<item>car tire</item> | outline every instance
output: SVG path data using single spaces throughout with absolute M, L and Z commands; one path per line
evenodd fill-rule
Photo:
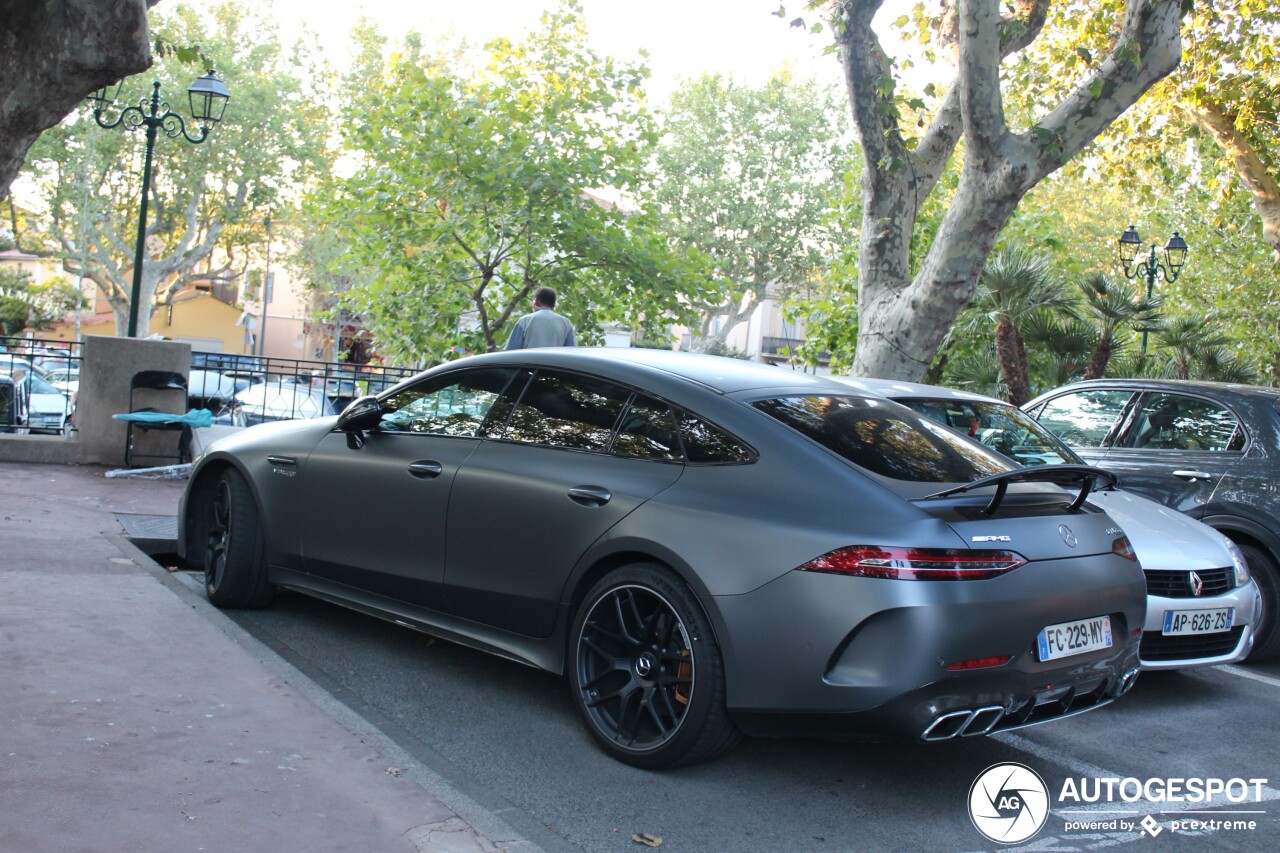
M 1262 601 L 1262 611 L 1255 633 L 1255 644 L 1247 660 L 1254 662 L 1265 660 L 1276 656 L 1280 651 L 1280 625 L 1277 620 L 1280 615 L 1280 569 L 1269 553 L 1254 545 L 1238 543 L 1254 580 L 1260 590 Z
M 640 562 L 613 571 L 591 587 L 577 613 L 571 633 L 569 671 L 572 694 L 585 719 L 589 731 L 609 755 L 632 766 L 653 769 L 687 765 L 711 758 L 735 745 L 742 737 L 727 714 L 723 660 L 709 621 L 695 595 L 679 577 L 663 566 Z
M 213 604 L 221 608 L 261 608 L 271 603 L 273 588 L 268 579 L 265 555 L 265 538 L 256 501 L 243 475 L 236 468 L 226 468 L 218 477 L 210 491 L 206 493 L 202 507 L 203 555 L 206 594 Z

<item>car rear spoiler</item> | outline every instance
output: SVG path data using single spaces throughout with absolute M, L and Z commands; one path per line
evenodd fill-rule
M 1065 464 L 1061 465 L 1048 465 L 1017 469 L 982 478 L 926 496 L 920 500 L 938 499 L 991 486 L 995 487 L 996 491 L 983 513 L 989 515 L 995 512 L 1004 500 L 1010 483 L 1027 482 L 1048 482 L 1066 487 L 1079 489 L 1079 493 L 1067 509 L 1068 513 L 1078 511 L 1094 488 L 1112 488 L 1118 483 L 1118 477 L 1112 472 L 1086 465 Z

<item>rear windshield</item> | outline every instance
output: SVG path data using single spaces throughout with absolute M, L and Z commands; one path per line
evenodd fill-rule
M 916 413 L 888 401 L 855 397 L 806 395 L 756 401 L 754 406 L 856 465 L 874 473 L 897 480 L 917 482 L 962 483 L 1013 469 L 1015 465 L 987 449 Z
M 1046 428 L 1016 407 L 1008 404 L 978 400 L 915 398 L 897 400 L 922 415 L 951 427 L 1025 466 L 1048 464 L 1082 464 L 1081 460 Z

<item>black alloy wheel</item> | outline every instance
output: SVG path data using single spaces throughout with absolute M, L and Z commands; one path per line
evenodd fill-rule
M 739 736 L 725 712 L 723 663 L 708 622 L 694 596 L 680 580 L 658 565 L 638 564 L 617 571 L 598 583 L 587 596 L 575 625 L 571 677 L 574 695 L 593 735 L 611 755 L 629 764 L 652 769 L 706 760 L 737 742 Z
M 219 607 L 244 608 L 265 607 L 272 599 L 272 587 L 268 581 L 265 560 L 265 543 L 255 499 L 244 477 L 236 469 L 228 468 L 219 475 L 203 501 L 204 533 L 204 564 L 206 593 L 211 602 Z

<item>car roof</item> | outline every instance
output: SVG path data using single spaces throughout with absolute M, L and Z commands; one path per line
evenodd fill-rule
M 1117 388 L 1129 390 L 1155 390 L 1177 392 L 1195 392 L 1235 394 L 1280 399 L 1280 389 L 1266 386 L 1203 380 L 1162 379 L 1154 378 L 1102 378 L 1104 379 L 1086 380 L 1055 388 L 1040 395 L 1030 402 L 1034 403 L 1046 397 L 1068 390 L 1096 388 Z
M 966 400 L 970 401 L 1009 404 L 997 398 L 949 387 L 897 380 L 877 379 L 858 377 L 844 377 L 832 376 L 833 380 L 870 393 L 899 400 L 917 398 Z
M 817 394 L 843 390 L 829 379 L 766 364 L 711 355 L 641 348 L 601 347 L 557 347 L 498 352 L 471 357 L 446 365 L 523 364 L 611 373 L 618 376 L 676 377 L 723 394 L 784 387 L 814 390 Z

